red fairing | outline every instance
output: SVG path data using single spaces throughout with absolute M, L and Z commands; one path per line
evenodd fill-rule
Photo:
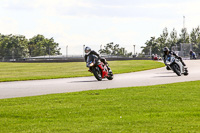
M 106 77 L 107 75 L 108 77 L 108 71 L 106 66 L 105 64 L 103 68 L 103 63 L 102 62 L 98 65 L 102 72 L 102 78 Z

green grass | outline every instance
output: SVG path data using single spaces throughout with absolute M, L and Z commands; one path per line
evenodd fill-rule
M 7 81 L 13 81 L 28 80 L 49 79 L 62 78 L 79 77 L 88 76 L 92 76 L 92 74 L 88 72 L 88 68 L 86 68 L 86 63 L 82 62 L 71 62 L 69 63 L 0 63 L 0 82 Z M 165 66 L 162 62 L 148 61 L 147 60 L 141 61 L 132 60 L 130 61 L 111 61 L 109 62 L 111 69 L 112 69 L 114 74 L 132 72 L 139 71 L 156 68 Z
M 195 82 L 190 82 L 141 87 L 135 87 L 100 90 L 68 93 L 29 97 L 20 98 L 4 99 L 0 100 L 0 133 L 17 132 L 22 132 L 26 133 L 31 132 L 42 132 L 40 133 L 50 132 L 54 133 L 59 132 L 74 132 L 72 133 L 78 132 L 82 133 L 87 132 L 89 133 L 94 132 L 125 132 L 136 133 L 147 132 L 166 133 L 173 132 L 184 133 L 189 132 L 194 133 L 200 132 L 200 81 L 193 81 Z

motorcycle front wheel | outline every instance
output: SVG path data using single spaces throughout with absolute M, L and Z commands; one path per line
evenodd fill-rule
M 107 78 L 108 80 L 112 80 L 113 78 L 113 73 L 109 73 L 109 76 Z
M 113 78 L 113 76 L 111 76 L 107 77 L 108 80 L 112 80 Z
M 101 82 L 102 78 L 101 74 L 102 76 L 100 68 L 97 66 L 98 67 L 94 67 L 93 66 L 92 71 L 95 77 L 99 82 L 100 80 Z
M 173 71 L 179 76 L 181 76 L 181 71 L 179 65 L 175 63 L 176 64 L 173 64 L 172 68 L 173 66 Z

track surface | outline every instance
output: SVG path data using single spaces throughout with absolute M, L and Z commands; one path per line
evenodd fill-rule
M 103 81 L 98 81 L 93 77 L 95 76 L 90 77 L 70 78 L 60 79 L 40 80 L 24 81 L 8 82 L 4 82 L 0 83 L 0 99 L 18 97 L 32 96 L 56 93 L 72 92 L 88 90 L 102 89 L 113 88 L 125 87 L 140 86 L 163 84 L 179 82 L 190 81 L 200 80 L 200 60 L 186 60 L 185 62 L 188 67 L 189 72 L 189 76 L 178 76 L 174 73 L 172 71 L 168 71 L 164 68 L 166 67 L 156 69 L 138 72 L 122 74 L 116 74 L 114 75 L 114 79 L 110 81 L 106 79 L 103 79 Z

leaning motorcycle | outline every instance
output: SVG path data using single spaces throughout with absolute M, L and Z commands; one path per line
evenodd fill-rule
M 167 68 L 171 69 L 172 70 L 179 76 L 183 75 L 182 74 L 186 76 L 189 74 L 187 68 L 183 66 L 183 65 L 180 60 L 180 59 L 173 57 L 170 58 L 170 59 L 166 61 Z
M 108 71 L 107 67 L 104 63 L 100 61 L 100 59 L 94 55 L 89 55 L 87 58 L 87 64 L 86 64 L 89 69 L 88 71 L 94 74 L 95 78 L 99 81 L 100 81 L 104 78 L 108 78 L 106 79 L 111 80 L 113 79 L 113 73 Z

